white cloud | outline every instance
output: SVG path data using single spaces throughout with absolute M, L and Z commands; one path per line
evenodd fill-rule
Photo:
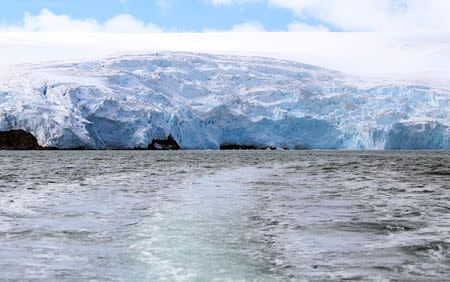
M 0 31 L 25 32 L 95 32 L 118 33 L 153 33 L 162 31 L 160 28 L 152 24 L 146 24 L 130 15 L 125 14 L 114 17 L 108 20 L 102 24 L 92 19 L 81 20 L 73 19 L 67 15 L 56 15 L 47 9 L 43 9 L 39 15 L 34 16 L 28 13 L 26 13 L 23 20 L 23 24 L 14 26 L 6 26 L 0 27 Z
M 267 2 L 269 7 L 278 7 L 291 9 L 299 18 L 303 24 L 299 25 L 292 23 L 287 29 L 306 31 L 325 31 L 325 25 L 334 27 L 335 29 L 345 31 L 372 31 L 395 32 L 409 32 L 450 31 L 450 18 L 448 14 L 450 10 L 450 0 L 204 0 L 217 6 L 224 5 L 242 4 L 249 2 Z M 312 25 L 309 23 L 312 18 L 323 25 Z
M 267 56 L 283 59 L 289 59 L 342 71 L 359 76 L 374 75 L 384 78 L 390 81 L 395 78 L 404 79 L 416 84 L 415 80 L 442 82 L 446 90 L 450 87 L 450 37 L 444 33 L 415 34 L 385 33 L 333 33 L 329 32 L 303 33 L 274 32 L 246 33 L 226 32 L 228 33 L 157 33 L 144 36 L 140 34 L 110 34 L 88 33 L 84 34 L 56 33 L 0 33 L 0 70 L 10 71 L 10 64 L 31 63 L 59 60 L 90 60 L 125 54 L 157 52 L 167 50 L 227 54 Z
M 329 30 L 326 26 L 322 25 L 318 25 L 314 26 L 299 22 L 294 22 L 288 25 L 288 31 L 293 32 L 328 32 Z
M 153 24 L 145 24 L 141 21 L 137 20 L 137 19 L 130 15 L 119 15 L 107 21 L 100 27 L 100 31 L 110 33 L 155 33 L 163 31 L 159 27 Z
M 38 32 L 71 32 L 75 31 L 80 32 L 90 32 L 98 28 L 98 23 L 94 20 L 78 20 L 72 19 L 66 15 L 56 15 L 47 9 L 43 9 L 40 14 L 36 16 L 26 13 L 23 19 L 23 26 L 11 26 L 7 27 L 8 30 L 13 31 Z
M 211 29 L 207 28 L 203 30 L 204 33 L 208 33 L 229 32 L 265 32 L 265 30 L 264 26 L 260 22 L 254 21 L 248 21 L 243 23 L 235 25 L 230 29 L 229 30 L 225 30 Z
M 447 15 L 450 10 L 450 1 L 446 0 L 269 0 L 270 5 L 292 9 L 300 18 L 311 17 L 345 31 L 405 31 L 409 32 L 420 31 L 450 31 L 450 17 Z
M 264 32 L 265 30 L 264 26 L 261 23 L 253 21 L 249 21 L 251 22 L 246 22 L 238 25 L 232 26 L 234 27 L 230 30 L 233 32 Z

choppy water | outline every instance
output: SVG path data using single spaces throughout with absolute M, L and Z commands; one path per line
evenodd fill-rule
M 344 279 L 367 280 L 450 280 L 450 151 L 424 152 L 354 152 L 320 151 L 274 152 L 258 151 L 218 152 L 210 151 L 188 152 L 104 151 L 50 152 L 4 152 L 0 153 L 0 280 L 117 280 L 135 281 L 176 280 L 217 281 L 230 280 L 335 280 Z

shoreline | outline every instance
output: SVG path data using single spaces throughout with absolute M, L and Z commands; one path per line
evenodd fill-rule
M 217 151 L 364 151 L 432 151 L 447 151 L 450 149 L 378 149 L 370 150 L 364 149 L 360 150 L 350 149 L 314 149 L 303 147 L 299 147 L 295 149 L 284 148 L 280 148 L 272 146 L 245 145 L 235 144 L 226 144 L 220 145 L 219 149 L 215 150 L 210 149 L 202 150 L 183 149 L 175 140 L 171 134 L 165 139 L 153 139 L 151 143 L 146 147 L 124 148 L 108 148 L 104 149 L 100 148 L 94 148 L 80 147 L 68 148 L 46 147 L 39 145 L 36 138 L 31 134 L 23 130 L 18 130 L 0 131 L 0 151 L 210 151 L 208 150 Z

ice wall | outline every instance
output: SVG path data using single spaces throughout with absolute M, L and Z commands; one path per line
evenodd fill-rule
M 165 139 L 170 133 L 183 149 L 217 149 L 222 145 L 230 144 L 264 146 L 292 149 L 450 149 L 449 90 L 402 83 L 362 83 L 337 72 L 309 65 L 258 57 L 241 57 L 167 52 L 153 54 L 125 56 L 90 62 L 25 65 L 14 68 L 8 76 L 0 78 L 0 131 L 22 129 L 33 134 L 42 146 L 54 146 L 62 148 L 84 147 L 101 149 L 146 147 L 155 139 Z

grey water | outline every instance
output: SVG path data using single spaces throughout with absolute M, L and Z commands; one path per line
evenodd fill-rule
M 385 151 L 371 152 L 345 151 L 200 151 L 159 152 L 134 151 L 0 151 L 0 280 L 95 281 L 244 281 L 372 280 L 376 281 L 395 280 L 450 281 L 450 151 Z

